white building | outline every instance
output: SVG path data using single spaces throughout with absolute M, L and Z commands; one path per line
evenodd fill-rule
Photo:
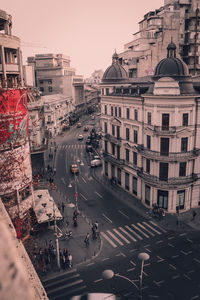
M 114 53 L 112 65 L 106 70 L 102 79 L 101 114 L 101 123 L 104 135 L 102 143 L 103 147 L 104 161 L 103 168 L 104 174 L 110 178 L 116 178 L 117 184 L 139 199 L 145 205 L 149 207 L 156 203 L 168 212 L 176 212 L 177 207 L 183 211 L 200 205 L 200 131 L 199 127 L 200 121 L 200 98 L 194 89 L 186 66 L 182 60 L 176 58 L 176 45 L 172 43 L 167 47 L 168 53 L 167 58 L 160 61 L 156 67 L 152 82 L 147 92 L 143 94 L 137 94 L 123 67 L 119 64 L 118 55 Z

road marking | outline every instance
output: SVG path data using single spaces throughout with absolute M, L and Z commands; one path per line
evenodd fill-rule
M 77 294 L 77 292 L 81 290 L 86 289 L 86 288 L 85 284 L 84 286 L 81 286 L 71 290 L 67 292 L 63 293 L 51 298 L 53 300 L 57 299 L 58 298 L 59 299 L 61 297 L 65 297 L 66 300 L 66 297 L 64 296 L 71 294 Z
M 92 262 L 88 264 L 86 265 L 88 266 L 94 265 L 94 262 Z
M 188 238 L 187 238 L 186 240 L 192 243 L 194 242 L 190 239 Z
M 174 280 L 181 277 L 179 276 L 181 275 L 175 275 L 177 276 L 173 276 L 172 279 Z
M 100 279 L 98 279 L 92 282 L 96 283 L 99 282 L 103 280 L 101 277 Z
M 130 263 L 135 266 L 137 265 L 131 260 L 130 259 Z
M 145 248 L 147 252 L 148 251 L 150 254 L 151 252 L 151 250 L 147 248 Z
M 68 280 L 74 279 L 75 278 L 80 277 L 80 274 L 75 274 L 67 278 Z M 46 289 L 48 286 L 48 288 L 55 285 L 55 282 L 51 282 L 51 283 L 45 285 Z M 66 278 L 62 278 L 64 279 L 60 279 L 59 282 L 59 283 L 64 281 L 65 283 L 66 279 Z
M 147 232 L 152 236 L 155 236 L 155 234 L 151 232 L 147 229 L 141 224 L 139 222 L 137 223 L 138 225 L 139 226 Z
M 150 244 L 146 244 L 148 245 L 144 245 L 145 248 L 150 246 Z
M 164 261 L 164 259 L 159 256 L 156 257 L 160 260 L 157 261 L 157 263 Z
M 147 278 L 148 276 L 148 275 L 143 269 L 143 273 Z
M 172 258 L 178 258 L 179 256 L 180 255 L 176 255 L 172 256 Z
M 81 279 L 76 281 L 75 281 L 69 284 L 63 285 L 65 286 L 58 287 L 49 291 L 48 294 L 48 295 L 61 290 L 66 288 L 66 289 L 70 287 L 83 282 L 83 280 Z
M 109 258 L 105 258 L 100 261 L 105 261 L 111 259 Z
M 136 226 L 137 225 L 131 224 L 132 228 L 133 227 L 137 230 L 147 238 L 149 238 L 149 236 L 141 230 L 139 230 L 141 229 Z
M 122 214 L 122 215 L 128 219 L 130 218 L 120 210 L 117 211 Z
M 171 264 L 169 264 L 170 267 L 176 270 L 176 267 Z
M 135 270 L 135 268 L 130 268 L 132 269 L 128 269 L 127 272 L 129 272 Z
M 160 229 L 162 232 L 166 233 L 168 231 L 165 230 L 157 224 L 151 220 L 149 222 Z
M 169 239 L 168 240 L 174 239 L 176 237 L 172 236 L 167 238 Z
M 87 183 L 85 179 L 84 178 L 83 176 L 82 179 L 85 183 Z
M 190 274 L 196 272 L 194 271 L 196 270 L 191 270 L 186 273 Z
M 191 280 L 191 279 L 187 274 L 183 274 L 183 276 L 189 280 Z
M 144 264 L 144 267 L 151 265 L 150 263 L 146 263 L 148 264 Z
M 162 240 L 158 240 L 160 241 L 156 241 L 156 244 L 162 243 L 164 241 Z
M 159 298 L 159 296 L 155 295 L 148 295 L 149 298 Z
M 132 252 L 130 253 L 137 251 L 139 249 L 132 249 L 128 252 Z
M 111 224 L 112 222 L 105 214 L 102 214 Z
M 130 244 L 130 241 L 125 238 L 117 229 L 113 229 L 114 232 L 119 235 L 120 238 L 124 240 L 127 244 Z
M 199 261 L 197 258 L 192 259 L 196 261 L 196 262 L 200 263 L 200 259 Z
M 144 224 L 150 228 L 159 235 L 161 235 L 161 232 L 160 232 L 154 228 L 149 224 L 147 222 L 143 222 L 143 224 Z
M 111 244 L 113 248 L 116 248 L 117 246 L 107 235 L 102 232 L 100 232 L 101 236 L 102 236 Z
M 183 233 L 179 234 L 179 236 L 184 236 L 188 234 L 186 233 Z
M 175 246 L 170 243 L 168 243 L 169 246 L 174 248 Z
M 188 255 L 188 253 L 187 253 L 182 250 L 180 252 L 184 254 L 184 255 Z
M 99 193 L 95 191 L 95 195 L 96 194 L 101 198 L 103 198 Z
M 113 234 L 110 230 L 107 230 L 107 232 L 114 240 L 115 238 L 115 242 L 116 240 L 121 246 L 125 245 Z
M 144 240 L 142 239 L 144 238 L 139 235 L 132 229 L 128 226 L 126 225 L 125 227 L 136 236 L 139 240 Z
M 87 199 L 81 192 L 80 195 L 83 199 L 84 198 L 85 201 L 87 201 Z
M 197 295 L 191 298 L 189 299 L 192 300 L 199 299 L 199 295 Z
M 118 228 L 124 233 L 131 239 L 136 242 L 137 240 L 129 234 L 126 230 L 121 227 Z

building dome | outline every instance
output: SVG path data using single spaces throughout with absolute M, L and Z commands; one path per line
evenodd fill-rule
M 126 82 L 129 80 L 127 74 L 126 70 L 123 68 L 119 62 L 119 58 L 116 52 L 115 52 L 112 57 L 112 65 L 108 67 L 104 73 L 103 77 L 102 78 L 102 82 L 105 83 L 117 82 L 121 83 L 122 82 Z
M 186 65 L 181 59 L 177 58 L 176 57 L 176 46 L 175 44 L 171 42 L 172 43 L 168 44 L 167 51 L 168 51 L 167 56 L 168 57 L 164 59 L 159 62 L 156 67 L 155 71 L 154 76 L 159 77 L 167 76 L 168 77 L 187 76 L 189 75 L 188 69 Z

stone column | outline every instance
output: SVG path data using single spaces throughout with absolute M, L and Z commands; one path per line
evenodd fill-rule
M 2 66 L 3 78 L 4 79 L 3 82 L 4 87 L 7 87 L 7 79 L 6 70 L 5 57 L 4 46 L 0 45 L 0 53 Z
M 23 77 L 22 62 L 22 53 L 20 49 L 21 48 L 17 48 L 17 61 L 19 73 L 20 83 L 21 86 L 25 85 L 23 83 Z

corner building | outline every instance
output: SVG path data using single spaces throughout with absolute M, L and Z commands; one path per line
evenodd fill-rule
M 139 199 L 145 206 L 151 207 L 155 202 L 167 212 L 176 213 L 177 207 L 181 211 L 186 211 L 200 205 L 200 120 L 200 98 L 195 91 L 186 64 L 180 59 L 176 57 L 176 47 L 174 43 L 170 43 L 167 48 L 167 56 L 157 64 L 152 81 L 147 91 L 141 95 L 141 89 L 137 91 L 133 88 L 134 84 L 128 76 L 125 70 L 119 63 L 118 55 L 114 53 L 112 65 L 108 67 L 103 76 L 101 88 L 101 122 L 103 133 L 103 140 L 102 144 L 104 161 L 103 168 L 104 175 L 111 179 L 115 179 L 117 184 Z

